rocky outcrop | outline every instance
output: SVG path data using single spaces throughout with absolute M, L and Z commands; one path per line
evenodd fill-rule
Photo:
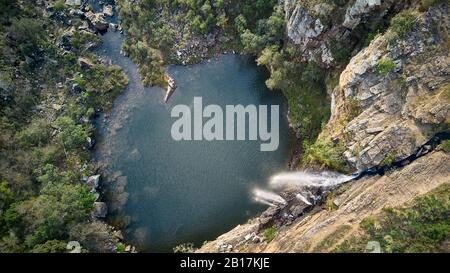
M 371 11 L 381 6 L 381 0 L 356 0 L 353 5 L 351 5 L 347 8 L 344 21 L 342 24 L 345 27 L 350 29 L 354 29 Z
M 171 76 L 166 73 L 165 76 L 167 80 L 167 84 L 168 84 L 164 101 L 167 102 L 170 97 L 173 93 L 177 87 L 175 81 Z
M 198 250 L 198 252 L 221 252 L 224 245 L 233 252 L 313 252 L 318 251 L 317 246 L 324 242 L 330 234 L 335 234 L 337 230 L 345 231 L 342 239 L 334 243 L 338 243 L 359 231 L 359 224 L 362 219 L 379 213 L 385 207 L 399 207 L 419 196 L 425 194 L 441 185 L 450 183 L 450 155 L 438 150 L 418 159 L 404 168 L 387 175 L 367 177 L 352 183 L 344 185 L 334 192 L 333 204 L 334 209 L 330 210 L 319 206 L 309 213 L 297 218 L 292 224 L 279 226 L 274 239 L 270 241 L 263 239 L 259 242 L 254 242 L 248 235 L 254 233 L 262 238 L 265 231 L 258 226 L 259 217 L 246 224 L 238 226 L 229 232 L 224 234 L 215 240 L 207 243 Z
M 96 30 L 100 32 L 103 32 L 107 30 L 109 26 L 109 24 L 105 19 L 103 13 L 94 13 L 90 11 L 89 11 L 85 13 L 85 15 L 88 19 L 91 26 Z
M 111 5 L 105 5 L 103 8 L 103 14 L 106 16 L 112 17 L 114 14 L 113 10 L 113 6 Z
M 361 33 L 356 29 L 363 24 L 367 32 L 371 31 L 371 26 L 389 16 L 407 5 L 402 1 L 386 0 L 388 1 L 372 0 L 340 1 L 328 1 L 284 0 L 284 8 L 286 19 L 286 24 L 287 36 L 299 47 L 299 51 L 303 53 L 303 58 L 308 61 L 314 61 L 327 68 L 335 65 L 342 61 L 338 55 L 340 51 L 346 51 L 349 55 L 359 43 Z
M 443 4 L 430 8 L 427 12 L 414 14 L 414 25 L 404 35 L 395 39 L 392 30 L 380 35 L 352 58 L 340 76 L 339 84 L 332 92 L 331 118 L 318 140 L 328 140 L 345 148 L 344 158 L 351 165 L 359 170 L 391 163 L 406 158 L 412 154 L 423 155 L 406 165 L 390 171 L 383 175 L 372 175 L 347 183 L 332 191 L 329 204 L 312 207 L 298 207 L 290 198 L 285 206 L 269 209 L 261 215 L 202 246 L 197 252 L 306 252 L 329 251 L 344 240 L 360 232 L 359 223 L 366 217 L 377 215 L 386 207 L 400 207 L 444 184 L 450 184 L 450 154 L 438 149 L 433 151 L 425 143 L 437 132 L 449 129 L 450 113 L 450 76 L 449 31 L 450 27 L 448 5 Z M 391 9 L 397 5 L 389 1 L 362 1 L 356 0 L 339 7 L 334 7 L 337 17 L 341 16 L 339 23 L 330 26 L 314 12 L 316 4 L 309 4 L 305 1 L 285 1 L 286 16 L 288 21 L 288 36 L 303 49 L 306 57 L 326 63 L 322 58 L 322 46 L 328 47 L 328 40 L 336 33 L 348 33 L 358 25 L 383 15 L 372 15 L 376 11 Z M 277 228 L 275 238 L 264 238 L 264 232 L 271 224 Z M 317 17 L 324 28 L 319 31 Z M 338 239 L 330 241 L 330 236 L 334 238 L 339 233 Z M 256 236 L 261 240 L 253 241 Z M 296 27 L 305 28 L 300 31 Z
M 326 130 L 322 133 L 321 138 L 330 138 L 335 142 L 340 142 L 346 149 L 344 156 L 348 162 L 359 170 L 382 164 L 386 161 L 397 160 L 404 158 L 411 154 L 437 131 L 445 129 L 450 119 L 449 79 L 450 69 L 449 49 L 446 41 L 450 24 L 447 5 L 441 5 L 419 16 L 415 25 L 405 37 L 390 43 L 391 31 L 379 37 L 352 59 L 341 75 L 339 85 L 332 93 L 332 114 Z

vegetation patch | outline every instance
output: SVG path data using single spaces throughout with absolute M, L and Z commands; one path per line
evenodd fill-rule
M 277 233 L 277 231 L 276 226 L 272 226 L 265 229 L 264 228 L 263 235 L 264 237 L 267 242 L 268 242 L 272 241 L 275 237 Z
M 444 140 L 440 145 L 442 150 L 447 153 L 450 153 L 450 140 Z
M 322 168 L 326 168 L 335 170 L 344 173 L 349 171 L 349 167 L 347 166 L 343 157 L 344 147 L 337 144 L 333 144 L 330 140 L 318 140 L 313 144 L 304 143 L 305 148 L 303 160 L 303 164 L 318 164 Z
M 173 248 L 173 252 L 176 253 L 191 253 L 195 252 L 195 248 L 193 243 L 186 243 L 178 245 L 177 246 Z
M 333 231 L 333 232 L 317 244 L 312 251 L 313 252 L 317 253 L 318 252 L 329 252 L 329 250 L 333 248 L 337 243 L 345 237 L 348 232 L 352 229 L 351 226 L 347 225 L 342 225 L 338 227 Z
M 392 164 L 395 160 L 396 156 L 395 158 L 395 153 L 393 152 L 389 152 L 391 153 L 386 154 L 384 158 L 380 163 L 381 166 L 388 166 Z
M 341 252 L 364 252 L 366 246 L 369 241 L 376 241 L 380 243 L 383 252 L 393 252 L 397 253 L 410 252 L 449 252 L 448 246 L 444 242 L 450 237 L 450 221 L 448 216 L 450 212 L 450 186 L 448 183 L 441 186 L 424 196 L 416 198 L 412 203 L 405 207 L 401 208 L 386 208 L 378 217 L 365 219 L 360 224 L 363 234 L 354 236 L 348 239 L 338 246 L 334 251 Z
M 81 178 L 94 174 L 94 168 L 90 160 L 88 137 L 93 137 L 92 119 L 97 111 L 110 108 L 113 100 L 121 91 L 127 83 L 127 77 L 118 66 L 106 66 L 92 53 L 87 50 L 92 43 L 97 43 L 99 39 L 93 32 L 76 29 L 69 33 L 65 32 L 66 26 L 55 16 L 49 17 L 43 16 L 43 4 L 26 1 L 0 1 L 1 24 L 0 47 L 2 51 L 0 58 L 0 141 L 0 252 L 65 252 L 68 240 L 82 240 L 72 231 L 76 229 L 90 238 L 97 238 L 101 232 L 95 232 L 88 229 L 93 203 L 96 197 L 83 182 Z M 56 1 L 56 14 L 64 7 L 64 1 Z M 79 19 L 68 15 L 74 24 L 81 23 Z M 82 245 L 85 252 L 99 250 Z M 62 39 L 71 46 L 61 46 Z
M 390 26 L 390 34 L 388 38 L 388 42 L 392 43 L 399 39 L 403 38 L 414 26 L 416 22 L 416 15 L 415 15 L 413 10 L 411 9 L 405 9 L 407 10 L 403 10 L 397 14 L 391 19 Z
M 380 75 L 385 76 L 395 68 L 395 64 L 393 60 L 387 57 L 384 57 L 378 61 L 376 68 L 376 72 Z
M 447 2 L 446 0 L 420 0 L 419 10 L 423 12 L 428 10 L 429 8 L 434 6 L 440 4 Z

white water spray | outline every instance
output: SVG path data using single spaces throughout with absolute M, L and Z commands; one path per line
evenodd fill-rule
M 286 200 L 285 200 L 279 195 L 275 193 L 266 190 L 258 189 L 257 188 L 252 191 L 254 200 L 260 203 L 261 203 L 272 206 L 281 205 L 279 204 L 284 205 L 286 204 Z
M 296 198 L 300 200 L 302 202 L 308 205 L 312 205 L 312 203 L 308 201 L 308 199 L 304 196 L 302 194 L 298 193 L 296 196 Z
M 344 175 L 339 173 L 331 172 L 312 173 L 304 172 L 298 171 L 300 172 L 285 172 L 277 174 L 271 177 L 269 184 L 271 188 L 278 189 L 284 188 L 289 186 L 302 187 L 332 187 L 346 182 L 354 178 L 355 176 Z
M 320 173 L 300 172 L 282 172 L 271 177 L 269 181 L 269 187 L 274 190 L 282 190 L 288 187 L 298 188 L 300 191 L 295 196 L 298 200 L 308 205 L 312 205 L 312 203 L 318 198 L 312 194 L 307 188 L 330 188 L 351 180 L 357 176 L 355 175 L 344 175 L 339 173 L 326 171 Z M 283 205 L 287 203 L 281 196 L 271 191 L 259 189 L 254 189 L 252 193 L 254 200 L 260 203 L 272 206 Z

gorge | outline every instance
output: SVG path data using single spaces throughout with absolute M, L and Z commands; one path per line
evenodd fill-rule
M 263 183 L 270 174 L 283 170 L 289 157 L 291 136 L 287 124 L 285 103 L 280 95 L 267 90 L 264 84 L 265 74 L 263 70 L 256 68 L 251 58 L 235 55 L 224 55 L 196 65 L 169 67 L 169 72 L 179 86 L 166 104 L 163 99 L 164 91 L 158 87 L 144 88 L 141 83 L 135 65 L 126 57 L 120 55 L 121 36 L 119 32 L 109 31 L 102 36 L 103 42 L 97 53 L 108 62 L 120 65 L 128 75 L 129 83 L 122 95 L 118 97 L 111 112 L 98 118 L 99 136 L 96 146 L 96 156 L 99 161 L 106 164 L 104 171 L 104 184 L 112 222 L 128 221 L 122 230 L 126 238 L 138 247 L 139 251 L 170 252 L 178 244 L 191 242 L 199 246 L 204 241 L 213 239 L 233 226 L 253 216 L 264 208 L 251 200 L 250 190 L 254 186 Z M 250 140 L 228 141 L 175 141 L 171 135 L 171 128 L 175 119 L 170 114 L 172 107 L 181 104 L 193 106 L 195 96 L 201 96 L 204 103 L 219 105 L 276 105 L 280 107 L 279 148 L 272 152 L 260 152 L 259 142 Z

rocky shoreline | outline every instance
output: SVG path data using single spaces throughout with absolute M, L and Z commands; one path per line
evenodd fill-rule
M 101 252 L 119 252 L 118 245 L 123 245 L 123 249 L 120 249 L 120 252 L 137 253 L 136 247 L 126 242 L 121 230 L 107 223 L 106 219 L 110 208 L 104 195 L 105 186 L 104 181 L 106 176 L 101 168 L 97 167 L 95 172 L 92 175 L 82 178 L 82 182 L 87 185 L 91 192 L 96 197 L 91 214 L 91 220 L 90 227 L 96 232 L 107 230 L 108 236 L 102 236 L 102 242 L 95 242 L 95 248 Z M 105 33 L 109 30 L 123 32 L 120 25 L 108 22 L 110 18 L 115 17 L 114 6 L 114 1 L 99 1 L 98 6 L 101 10 L 97 12 L 89 6 L 90 0 L 85 1 L 75 0 L 73 1 L 66 1 L 66 5 L 70 7 L 66 12 L 71 16 L 75 16 L 82 20 L 83 24 L 77 28 L 78 30 L 96 35 L 101 35 Z M 63 37 L 62 45 L 69 51 L 70 47 L 73 31 L 68 30 Z M 61 17 L 61 13 L 56 13 L 52 5 L 47 3 L 46 9 L 50 17 L 54 16 L 58 16 L 65 20 L 65 17 Z M 95 139 L 88 138 L 88 148 L 92 151 L 95 147 Z M 98 46 L 97 44 L 92 44 L 91 50 Z M 71 20 L 68 20 L 67 23 L 70 27 Z M 90 65 L 88 61 L 85 61 L 86 65 Z M 72 89 L 76 89 L 75 83 Z M 106 62 L 107 66 L 112 64 Z M 97 110 L 97 115 L 100 114 Z M 106 117 L 109 114 L 105 113 Z

